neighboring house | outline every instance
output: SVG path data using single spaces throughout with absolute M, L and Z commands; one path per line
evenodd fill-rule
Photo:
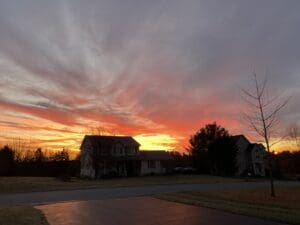
M 108 136 L 86 135 L 83 140 L 80 148 L 81 152 L 81 176 L 91 178 L 99 178 L 107 176 L 132 176 L 150 174 L 165 173 L 166 169 L 163 162 L 170 159 L 165 155 L 169 155 L 169 153 L 160 151 L 156 153 L 155 151 L 139 151 L 140 144 L 130 136 Z
M 237 175 L 246 175 L 250 173 L 251 175 L 260 176 L 265 176 L 265 162 L 264 158 L 266 154 L 266 152 L 265 148 L 262 144 L 252 143 L 243 135 L 237 135 L 232 137 L 235 142 L 238 150 L 237 152 L 236 161 L 238 169 Z
M 171 154 L 165 151 L 140 151 L 141 168 L 140 173 L 141 175 L 154 174 L 162 174 L 168 172 L 169 172 L 170 166 L 169 162 L 172 160 Z

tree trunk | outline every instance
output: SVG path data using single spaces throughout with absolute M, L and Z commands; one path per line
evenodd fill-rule
M 269 167 L 270 173 L 269 171 L 270 175 L 269 173 L 270 177 L 270 185 L 271 193 L 271 197 L 276 197 L 275 192 L 274 183 L 273 172 L 272 157 L 271 153 L 269 151 L 268 160 Z

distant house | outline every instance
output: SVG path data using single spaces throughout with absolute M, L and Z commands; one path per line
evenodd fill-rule
M 265 176 L 265 160 L 264 160 L 266 153 L 265 147 L 262 144 L 252 143 L 243 135 L 237 135 L 232 137 L 238 149 L 236 157 L 236 161 L 238 169 L 237 175 L 245 175 L 249 174 L 257 176 Z
M 141 175 L 154 174 L 163 174 L 169 171 L 167 170 L 171 168 L 169 163 L 172 158 L 169 152 L 163 151 L 140 151 L 140 155 L 141 167 L 140 173 Z
M 81 177 L 98 178 L 109 176 L 131 176 L 151 174 L 160 174 L 166 172 L 165 162 L 171 159 L 169 152 L 159 151 L 139 151 L 140 144 L 130 136 L 108 136 L 86 135 L 83 140 L 80 148 L 81 152 Z

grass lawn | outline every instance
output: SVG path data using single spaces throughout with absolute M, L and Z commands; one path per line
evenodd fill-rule
M 3 225 L 48 225 L 48 223 L 41 211 L 30 206 L 17 206 L 13 207 L 0 207 L 0 224 Z
M 270 198 L 268 189 L 235 190 L 210 191 L 190 192 L 183 192 L 171 194 L 163 194 L 155 196 L 161 199 L 199 206 L 217 209 L 234 213 L 262 218 L 292 224 L 300 224 L 300 187 L 294 188 L 280 187 L 282 188 L 277 188 L 277 198 Z
M 166 185 L 171 184 L 206 183 L 233 182 L 243 181 L 240 179 L 219 177 L 215 176 L 197 175 L 174 175 L 170 176 L 151 176 L 143 177 L 121 178 L 112 179 L 96 180 L 86 180 L 73 178 L 70 182 L 64 182 L 52 177 L 0 177 L 0 194 L 8 193 L 31 192 L 43 191 L 64 190 L 80 189 L 95 188 L 118 187 L 140 186 L 151 185 Z

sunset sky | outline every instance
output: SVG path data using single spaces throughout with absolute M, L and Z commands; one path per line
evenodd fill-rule
M 215 121 L 224 126 L 233 134 L 243 133 L 256 142 L 256 138 L 240 117 L 245 107 L 240 95 L 241 88 L 249 86 L 252 72 L 255 71 L 261 77 L 268 75 L 270 93 L 294 96 L 281 114 L 280 134 L 283 135 L 291 124 L 300 124 L 300 0 L 253 0 L 249 1 L 233 0 L 183 0 L 147 0 L 68 1 L 60 0 L 36 1 L 0 0 L 0 142 L 4 144 L 18 138 L 29 140 L 35 145 L 50 149 L 59 149 L 66 147 L 73 150 L 77 150 L 84 134 L 90 134 L 92 130 L 118 135 L 132 135 L 142 144 L 141 149 L 170 149 L 183 150 L 190 136 L 202 126 Z M 277 149 L 292 149 L 292 143 L 282 142 Z

